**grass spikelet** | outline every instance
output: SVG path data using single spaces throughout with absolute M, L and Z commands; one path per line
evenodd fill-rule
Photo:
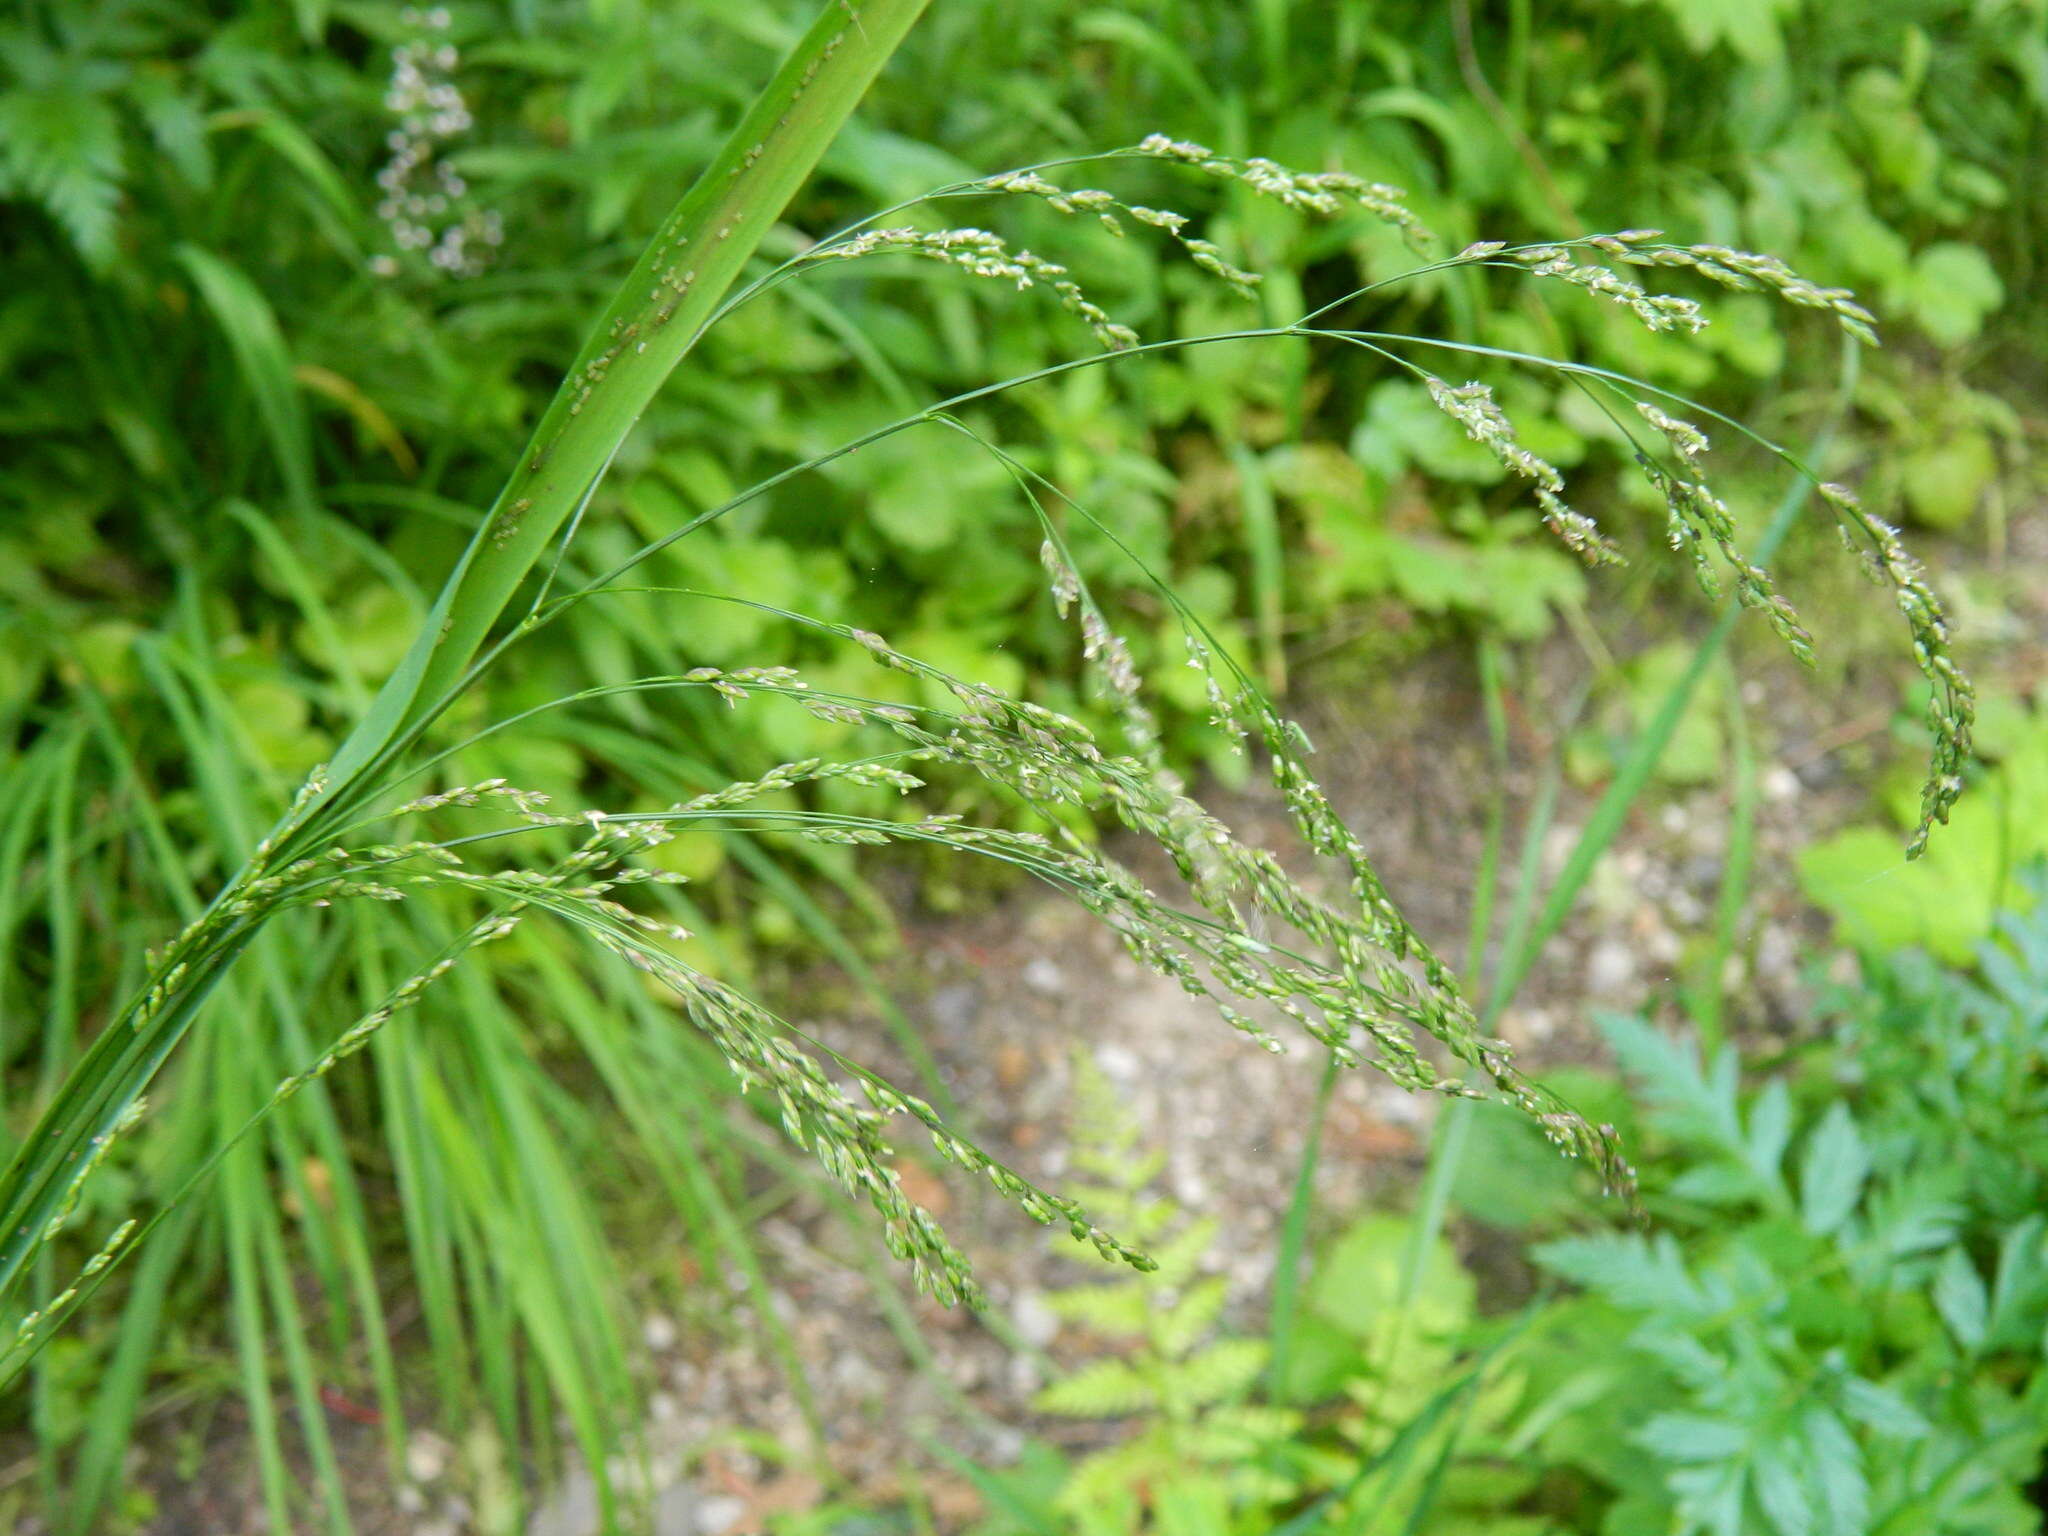
M 1922 563 L 1905 550 L 1895 528 L 1865 511 L 1852 490 L 1825 482 L 1817 488 L 1822 499 L 1835 512 L 1846 541 L 1866 556 L 1868 567 L 1890 589 L 1908 628 L 1916 663 L 1933 688 L 1926 717 L 1934 745 L 1922 789 L 1920 816 L 1908 844 L 1907 857 L 1918 858 L 1924 851 L 1935 824 L 1944 824 L 1963 787 L 1962 768 L 1969 758 L 1975 715 L 1975 689 L 1954 659 L 1947 615 L 1928 581 Z
M 1571 508 L 1563 499 L 1564 481 L 1558 469 L 1520 444 L 1511 422 L 1487 386 L 1476 381 L 1453 387 L 1437 376 L 1425 373 L 1423 379 L 1433 403 L 1464 427 L 1468 436 L 1511 472 L 1534 483 L 1547 528 L 1588 565 L 1624 563 L 1618 547 L 1600 531 L 1592 519 Z

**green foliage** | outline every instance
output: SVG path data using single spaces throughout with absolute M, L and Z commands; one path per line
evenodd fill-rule
M 1219 666 L 1186 666 L 1190 632 L 1284 682 L 1286 637 L 1358 603 L 1394 601 L 1433 624 L 1532 638 L 1579 603 L 1586 576 L 1519 502 L 1598 550 L 1550 477 L 1600 491 L 1639 449 L 1566 370 L 1513 371 L 1509 355 L 1566 353 L 1736 408 L 1800 345 L 1758 289 L 1734 295 L 1696 345 L 1655 326 L 1692 301 L 1627 289 L 1657 266 L 1738 279 L 1704 241 L 1782 246 L 1825 280 L 1871 281 L 1932 342 L 2009 345 L 2038 329 L 2031 127 L 2039 100 L 2037 7 L 1930 4 L 1873 22 L 1787 5 L 1762 30 L 1589 9 L 1536 31 L 1481 29 L 1481 54 L 1570 204 L 1563 217 L 1465 82 L 1439 6 L 1303 13 L 1222 5 L 951 7 L 914 38 L 905 67 L 765 238 L 762 273 L 863 209 L 990 166 L 1171 131 L 1400 179 L 1446 239 L 1664 221 L 1675 242 L 1487 250 L 1391 286 L 1414 263 L 1379 191 L 1329 217 L 1218 158 L 1182 183 L 1164 155 L 1118 163 L 1134 197 L 1185 193 L 1206 250 L 1150 224 L 1121 241 L 1014 187 L 987 204 L 1015 242 L 1079 252 L 1112 322 L 1044 272 L 1023 298 L 883 249 L 725 313 L 623 445 L 587 406 L 594 364 L 637 367 L 607 334 L 577 349 L 633 253 L 802 27 L 796 6 L 738 22 L 717 5 L 458 5 L 443 38 L 393 4 L 251 4 L 33 6 L 0 34 L 0 196 L 13 202 L 0 339 L 0 624 L 0 926 L 10 1103 L 71 1108 L 99 1158 L 23 1307 L 66 1309 L 66 1274 L 99 1263 L 129 1212 L 172 1206 L 236 1137 L 189 1219 L 168 1218 L 135 1264 L 93 1270 L 120 1322 L 35 1366 L 73 1531 L 110 1506 L 140 1403 L 239 1377 L 275 1521 L 289 1518 L 298 1450 L 331 1522 L 347 1518 L 318 1392 L 331 1382 L 380 1407 L 395 1468 L 410 1390 L 388 1346 L 387 1270 L 410 1274 L 437 1414 L 543 1445 L 562 1416 L 594 1466 L 633 1402 L 608 1225 L 628 1189 L 659 1187 L 705 1272 L 762 1285 L 742 1221 L 752 1156 L 725 1139 L 727 1030 L 774 1030 L 721 987 L 687 992 L 708 1035 L 676 1030 L 671 995 L 588 962 L 572 934 L 527 922 L 430 996 L 401 1044 L 383 1029 L 424 962 L 480 940 L 476 896 L 526 903 L 523 874 L 584 875 L 660 930 L 584 929 L 661 974 L 757 981 L 763 947 L 816 941 L 857 971 L 894 931 L 846 845 L 910 840 L 934 868 L 952 846 L 938 819 L 988 803 L 970 772 L 942 780 L 930 821 L 898 812 L 887 772 L 761 774 L 774 766 L 936 750 L 882 711 L 920 711 L 1013 762 L 1053 711 L 1076 756 L 1122 723 L 1041 594 L 1044 523 L 1075 533 L 1051 574 L 1136 619 L 1118 638 L 1175 757 L 1247 773 L 1210 718 L 1250 722 L 1318 845 L 1336 850 L 1377 940 L 1405 932 L 1271 714 Z M 481 638 L 552 518 L 577 530 L 553 572 L 557 593 L 638 561 L 632 584 L 741 595 L 766 606 L 627 592 L 525 633 L 450 710 L 426 778 L 390 800 L 492 783 L 648 817 L 746 783 L 759 819 L 698 818 L 632 870 L 584 858 L 566 827 L 528 827 L 533 865 L 473 853 L 485 883 L 387 903 L 369 867 L 322 867 L 336 889 L 247 942 L 148 966 L 143 953 L 240 888 L 252 846 L 359 725 L 376 684 L 401 668 L 379 725 L 416 715 L 421 688 L 468 658 L 436 637 L 442 616 Z M 2009 437 L 1988 408 L 1872 474 L 1872 510 L 1962 524 Z M 209 1027 L 168 1061 L 151 1118 L 130 1127 L 123 1098 L 59 1100 L 81 1058 L 135 999 L 174 1037 L 204 975 Z M 832 458 L 839 446 L 940 398 L 1057 363 L 1125 321 L 1156 338 L 1265 326 L 1267 343 L 1155 352 L 1137 369 L 1080 368 Z M 499 490 L 570 358 L 580 367 L 530 450 L 579 449 L 614 471 L 592 500 Z M 496 786 L 351 841 L 507 831 L 522 806 Z M 443 211 L 392 205 L 393 129 L 464 186 Z M 1498 1081 L 1517 1081 L 1430 963 L 1418 1010 Z M 466 124 L 409 129 L 394 48 L 459 90 Z M 1650 497 L 1689 548 L 1735 549 L 1676 463 Z M 760 1064 L 804 1078 L 759 1111 L 808 1140 L 840 1110 L 778 1050 Z M 1314 343 L 1284 322 L 1370 283 L 1355 337 Z M 469 550 L 502 589 L 428 620 L 434 581 Z M 1191 810 L 1110 778 L 1205 876 Z M 996 838 L 981 845 L 1099 893 L 1105 865 Z M 1348 982 L 1400 990 L 1405 973 L 1339 925 Z M 1399 1073 L 1420 1073 L 1404 1020 L 1374 1043 Z M 948 1250 L 900 1208 L 896 1239 L 930 1260 Z M 776 668 L 859 704 L 806 708 Z M 1800 634 L 1739 561 L 1736 589 Z M 1256 297 L 1218 268 L 1238 260 L 1272 273 Z M 1684 450 L 1621 403 L 1655 455 Z M 1927 385 L 1890 374 L 1908 419 Z M 940 1109 L 886 1098 L 943 1136 Z M 858 638 L 883 611 L 900 649 Z M 625 291 L 619 321 L 670 300 Z M 1650 110 L 1675 95 L 1728 112 Z M 1217 949 L 1232 976 L 1272 970 Z
M 1189 1282 L 1188 1271 L 1215 1243 L 1213 1223 L 1184 1221 L 1165 1200 L 1153 1199 L 1139 1208 L 1177 1236 L 1160 1249 L 1161 1274 L 1054 1293 L 1054 1310 L 1122 1352 L 1080 1367 L 1045 1388 L 1036 1406 L 1056 1415 L 1132 1419 L 1125 1436 L 1045 1477 L 1042 1448 L 1014 1472 L 977 1471 L 992 1516 L 977 1536 L 1052 1531 L 1111 1536 L 1142 1531 L 1257 1534 L 1279 1529 L 1290 1516 L 1320 1522 L 1286 1529 L 1379 1530 L 1382 1515 L 1413 1500 L 1417 1514 L 1440 1503 L 1445 1518 L 1465 1519 L 1490 1498 L 1510 1500 L 1527 1479 L 1468 1477 L 1447 1491 L 1422 1457 L 1442 1419 L 1455 1410 L 1460 1433 L 1496 1434 L 1520 1390 L 1513 1379 L 1484 1380 L 1481 1368 L 1463 1370 L 1464 1341 L 1475 1324 L 1473 1281 L 1441 1241 L 1430 1250 L 1420 1304 L 1404 1309 L 1398 1299 L 1409 1224 L 1393 1217 L 1363 1217 L 1318 1256 L 1282 1403 L 1260 1401 L 1253 1390 L 1269 1353 L 1268 1340 L 1227 1335 L 1202 1342 L 1223 1302 L 1221 1277 Z M 1141 1195 L 1157 1164 L 1134 1154 L 1126 1132 L 1104 1144 L 1119 1149 L 1102 1167 L 1115 1183 L 1094 1193 L 1099 1204 Z M 1103 1105 L 1078 1122 L 1109 1124 Z
M 1134 1532 L 1154 1523 L 1166 1530 L 1190 1519 L 1189 1505 L 1225 1509 L 1273 1481 L 1260 1452 L 1285 1443 L 1301 1427 L 1298 1413 L 1244 1401 L 1268 1358 L 1264 1340 L 1212 1336 L 1226 1299 L 1227 1280 L 1201 1271 L 1220 1237 L 1214 1219 L 1188 1220 L 1150 1187 L 1160 1168 L 1158 1155 L 1142 1156 L 1112 1088 L 1089 1056 L 1077 1054 L 1073 1130 L 1077 1193 L 1148 1248 L 1158 1267 L 1153 1273 L 1055 1291 L 1047 1299 L 1054 1313 L 1114 1350 L 1061 1376 L 1041 1391 L 1035 1405 L 1043 1413 L 1076 1418 L 1143 1418 L 1140 1431 L 1075 1463 L 1046 1508 L 1089 1535 Z M 1068 1250 L 1081 1263 L 1096 1262 L 1080 1250 Z
M 1171 1402 L 1134 1393 L 1094 1397 L 1096 1409 L 1136 1417 L 1132 1438 L 1073 1467 L 1063 1495 L 1023 1495 L 1042 1471 L 980 1478 L 1012 1501 L 986 1532 L 1173 1531 L 1181 1497 L 1210 1500 L 1200 1531 L 1582 1533 L 1586 1536 L 1858 1536 L 1866 1531 L 2030 1532 L 2041 1518 L 2028 1497 L 2048 1447 L 2048 932 L 2042 909 L 2007 917 L 1968 975 L 1910 956 L 1867 966 L 1862 986 L 1836 989 L 1792 1070 L 1746 1087 L 1732 1050 L 1711 1059 L 1637 1018 L 1601 1021 L 1636 1100 L 1631 1133 L 1642 1141 L 1650 1229 L 1558 1233 L 1587 1209 L 1520 1119 L 1486 1117 L 1457 1201 L 1474 1219 L 1524 1234 L 1535 1265 L 1578 1289 L 1509 1324 L 1478 1314 L 1475 1278 L 1441 1241 L 1427 1254 L 1412 1304 L 1399 1304 L 1409 1222 L 1365 1216 L 1318 1254 L 1288 1402 L 1307 1409 L 1268 1409 L 1223 1480 L 1183 1452 L 1178 1464 L 1156 1454 Z M 1590 1105 L 1620 1092 L 1590 1077 L 1574 1086 Z M 1143 1313 L 1134 1305 L 1109 1326 L 1133 1333 Z M 1117 1145 L 1122 1169 L 1148 1171 L 1127 1143 Z
M 1537 1262 L 1589 1292 L 1560 1313 L 1560 1345 L 1625 1340 L 1628 1372 L 1580 1365 L 1555 1384 L 1581 1407 L 1540 1441 L 1544 1453 L 1592 1470 L 1621 1494 L 1604 1531 L 1804 1532 L 2034 1530 L 2040 1517 L 2023 1496 L 2047 1446 L 2048 1234 L 2037 1204 L 2048 1162 L 2048 1086 L 2039 1069 L 2048 932 L 2037 920 L 2009 920 L 2007 944 L 1982 951 L 1983 985 L 1914 963 L 1872 974 L 1874 990 L 1839 998 L 1834 1040 L 1813 1062 L 1817 1099 L 1783 1077 L 1742 1094 L 1725 1054 L 1710 1072 L 1639 1021 L 1608 1020 L 1609 1039 L 1646 1098 L 1644 1121 L 1673 1176 L 1648 1196 L 1661 1231 L 1562 1238 L 1535 1249 Z
M 1926 858 L 1909 863 L 1900 859 L 1887 830 L 1856 826 L 1815 842 L 1797 856 L 1806 893 L 1834 916 L 1843 937 L 1878 954 L 1917 945 L 1951 964 L 1966 961 L 1991 934 L 2002 910 L 2027 907 L 2035 898 L 2019 877 L 2030 860 L 2048 854 L 2048 822 L 2039 809 L 2048 802 L 2048 713 L 2007 698 L 1994 711 L 1994 728 L 1982 754 L 1993 761 L 1973 793 L 1958 807 L 1948 831 Z M 1910 791 L 1895 783 L 1883 802 L 1896 815 L 1909 814 Z

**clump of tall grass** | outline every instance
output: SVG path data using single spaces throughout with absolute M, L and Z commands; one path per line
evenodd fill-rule
M 1418 379 L 1441 410 L 1530 488 L 1549 527 L 1590 564 L 1621 560 L 1621 547 L 1567 500 L 1563 474 L 1529 449 L 1487 383 L 1444 376 L 1441 358 L 1548 371 L 1585 390 L 1622 432 L 1668 508 L 1668 535 L 1711 587 L 1723 572 L 1802 659 L 1811 643 L 1792 608 L 1742 549 L 1733 517 L 1706 477 L 1704 411 L 1640 380 L 1567 360 L 1337 323 L 1339 311 L 1401 280 L 1384 280 L 1285 324 L 1148 340 L 1107 312 L 1068 267 L 990 231 L 934 218 L 948 204 L 1029 199 L 1133 238 L 1160 238 L 1232 293 L 1253 294 L 1261 282 L 1174 213 L 1068 178 L 1149 164 L 1219 178 L 1312 215 L 1363 212 L 1428 252 L 1432 238 L 1395 188 L 1336 171 L 1303 172 L 1166 138 L 945 186 L 838 232 L 735 288 L 755 247 L 919 9 L 918 0 L 873 0 L 858 10 L 831 5 L 637 264 L 608 307 L 401 663 L 345 742 L 191 922 L 149 958 L 146 976 L 61 1083 L 0 1178 L 0 1296 L 15 1296 L 48 1261 L 106 1151 L 143 1114 L 143 1094 L 236 963 L 280 914 L 355 902 L 427 903 L 447 919 L 445 940 L 276 1086 L 162 1206 L 124 1218 L 46 1302 L 19 1312 L 2 1372 L 11 1377 L 251 1128 L 386 1032 L 482 947 L 539 918 L 558 922 L 662 983 L 743 1087 L 770 1097 L 790 1138 L 876 1213 L 890 1248 L 940 1300 L 974 1302 L 972 1266 L 895 1175 L 888 1122 L 915 1121 L 941 1154 L 1027 1214 L 1136 1267 L 1150 1262 L 1079 1203 L 989 1156 L 939 1109 L 830 1049 L 695 958 L 662 888 L 674 878 L 639 860 L 682 829 L 866 846 L 918 845 L 997 862 L 1071 895 L 1117 934 L 1129 952 L 1265 1049 L 1285 1050 L 1289 1031 L 1416 1091 L 1506 1098 L 1624 1194 L 1632 1176 L 1612 1137 L 1521 1073 L 1507 1044 L 1482 1031 L 1451 970 L 1412 927 L 1313 774 L 1311 743 L 1162 582 L 1220 730 L 1264 772 L 1321 874 L 1298 876 L 1203 807 L 1168 762 L 1113 614 L 1082 579 L 1076 540 L 1116 541 L 1104 522 L 961 415 L 973 403 L 1073 369 L 1134 365 L 1175 349 L 1286 338 L 1351 348 Z M 641 409 L 705 331 L 741 306 L 842 264 L 893 256 L 943 263 L 968 277 L 1048 292 L 1104 349 L 926 407 L 777 473 L 573 587 L 567 574 L 600 483 Z M 719 594 L 640 584 L 639 569 L 673 542 L 862 446 L 915 428 L 950 432 L 1001 463 L 1036 516 L 1048 583 L 1110 730 L 928 664 L 875 633 Z M 504 781 L 438 786 L 434 776 L 476 736 L 451 741 L 450 709 L 527 637 L 625 591 L 675 602 L 748 603 L 919 685 L 918 705 L 813 686 L 794 670 L 694 666 L 607 685 L 601 693 L 700 692 L 737 707 L 795 707 L 854 729 L 855 755 L 795 760 L 657 811 L 561 806 Z M 1481 244 L 1419 261 L 1410 276 L 1473 265 L 1573 286 L 1628 309 L 1653 330 L 1692 334 L 1708 321 L 1697 300 L 1648 290 L 1632 273 L 1688 275 L 1823 311 L 1860 339 L 1872 322 L 1847 293 L 1811 284 L 1772 259 L 1633 230 L 1541 245 Z M 1838 486 L 1821 494 L 1896 595 L 1921 666 L 1936 684 L 1934 756 L 1912 853 L 1949 811 L 1969 739 L 1972 696 L 1950 657 L 1940 605 L 1895 536 Z M 817 809 L 801 791 L 834 780 L 915 797 L 933 774 L 985 785 L 985 821 L 917 809 L 891 816 Z M 1178 888 L 1158 890 L 1074 828 L 1076 813 L 1112 820 L 1169 859 Z

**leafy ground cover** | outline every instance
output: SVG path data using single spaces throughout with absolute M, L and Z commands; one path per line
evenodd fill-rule
M 1486 1119 L 1486 1168 L 1452 1197 L 1472 1223 L 1510 1232 L 1539 1290 L 1521 1309 L 1481 1309 L 1482 1285 L 1441 1238 L 1419 1253 L 1420 1281 L 1404 1273 L 1415 1218 L 1360 1217 L 1318 1253 L 1287 1340 L 1215 1331 L 1221 1279 L 1191 1280 L 1217 1229 L 1188 1224 L 1158 1276 L 1062 1291 L 1053 1303 L 1106 1353 L 1058 1377 L 1039 1399 L 1049 1413 L 1139 1419 L 1142 1429 L 1077 1460 L 1040 1448 L 1015 1471 L 978 1471 L 990 1531 L 1385 1531 L 1592 1532 L 2028 1531 L 2038 1528 L 2048 1314 L 2048 1248 L 2038 1200 L 2044 1170 L 2039 1033 L 2048 1021 L 2048 933 L 2037 918 L 2007 918 L 1965 974 L 1911 955 L 1832 989 L 1795 1050 L 1747 1084 L 1730 1048 L 1704 1058 L 1694 1039 L 1615 1013 L 1599 1021 L 1623 1075 L 1575 1085 L 1626 1119 L 1650 1166 L 1651 1230 L 1587 1230 L 1571 1177 L 1509 1118 Z M 1124 1149 L 1109 1159 L 1128 1186 L 1157 1172 Z M 1160 1197 L 1150 1222 L 1171 1230 L 1175 1204 Z

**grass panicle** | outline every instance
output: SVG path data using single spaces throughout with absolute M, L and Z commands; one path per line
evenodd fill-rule
M 1268 1051 L 1302 1035 L 1339 1066 L 1369 1064 L 1410 1090 L 1510 1101 L 1626 1198 L 1633 1177 L 1612 1136 L 1529 1079 L 1474 1012 L 1450 967 L 1414 929 L 1312 771 L 1313 746 L 1161 578 L 1135 564 L 1176 618 L 1220 731 L 1256 760 L 1307 855 L 1301 870 L 1243 839 L 1199 801 L 1167 761 L 1140 669 L 1075 553 L 1086 540 L 1122 548 L 1105 522 L 960 414 L 967 404 L 1084 366 L 1127 365 L 1176 348 L 1282 338 L 1355 348 L 1421 378 L 1435 404 L 1533 492 L 1553 532 L 1592 564 L 1619 560 L 1620 547 L 1565 501 L 1563 474 L 1526 447 L 1487 383 L 1451 384 L 1417 360 L 1442 350 L 1550 371 L 1628 407 L 1614 416 L 1656 434 L 1637 459 L 1670 508 L 1671 537 L 1709 580 L 1707 545 L 1735 574 L 1735 592 L 1804 657 L 1811 644 L 1703 477 L 1704 434 L 1665 405 L 1706 413 L 1639 380 L 1569 362 L 1328 323 L 1332 310 L 1387 286 L 1377 283 L 1286 325 L 1146 341 L 1095 306 L 1066 268 L 976 227 L 928 231 L 890 222 L 911 207 L 962 197 L 1031 196 L 1060 212 L 1163 231 L 1194 264 L 1241 294 L 1258 282 L 1176 214 L 1049 178 L 1058 165 L 1146 160 L 1190 167 L 1316 216 L 1360 210 L 1423 246 L 1429 237 L 1394 188 L 1334 171 L 1304 173 L 1155 136 L 1128 150 L 956 184 L 827 237 L 726 294 L 758 240 L 917 10 L 913 4 L 829 9 L 623 286 L 398 669 L 329 766 L 312 774 L 282 819 L 151 963 L 133 995 L 58 1087 L 0 1181 L 0 1294 L 17 1296 L 69 1219 L 98 1156 L 138 1115 L 144 1089 L 280 916 L 381 904 L 415 913 L 420 944 L 355 1021 L 275 1076 L 184 1187 L 95 1245 L 78 1282 L 24 1313 L 5 1371 L 20 1372 L 59 1322 L 234 1148 L 360 1053 L 371 1053 L 388 1092 L 432 1096 L 407 1077 L 400 1019 L 473 975 L 469 954 L 548 918 L 666 987 L 678 1015 L 838 1186 L 874 1209 L 887 1247 L 941 1301 L 977 1301 L 971 1265 L 896 1175 L 887 1126 L 901 1116 L 1022 1212 L 1140 1270 L 1152 1261 L 1076 1202 L 988 1156 L 941 1110 L 833 1051 L 712 968 L 694 948 L 678 883 L 645 860 L 682 829 L 786 848 L 918 846 L 993 861 L 1065 892 L 1113 930 L 1129 954 Z M 786 469 L 584 580 L 578 536 L 637 413 L 703 327 L 789 281 L 890 252 L 940 262 L 968 276 L 1046 287 L 1092 328 L 1106 351 L 932 405 Z M 932 665 L 865 628 L 769 607 L 745 595 L 622 583 L 659 550 L 772 489 L 897 431 L 946 427 L 1001 463 L 1036 516 L 1047 582 L 1114 739 L 1086 720 Z M 599 599 L 632 593 L 649 600 L 736 602 L 820 636 L 908 684 L 907 702 L 810 687 L 794 668 L 677 667 L 592 693 L 679 691 L 740 707 L 788 704 L 849 729 L 848 756 L 798 758 L 647 811 L 566 810 L 500 779 L 450 784 L 438 775 L 474 736 L 449 744 L 445 717 L 470 686 L 523 640 Z M 1475 264 L 1575 287 L 1628 308 L 1653 329 L 1691 335 L 1707 318 L 1693 301 L 1653 295 L 1608 266 L 1671 269 L 1826 312 L 1859 337 L 1870 320 L 1845 292 L 1814 286 L 1771 259 L 1630 231 L 1552 246 L 1477 245 L 1414 271 Z M 1891 530 L 1829 485 L 1820 491 L 1894 592 L 1935 693 L 1933 758 L 1914 853 L 1953 803 L 1969 738 L 1971 691 L 1952 659 L 1940 603 Z M 810 793 L 830 780 L 913 798 L 928 786 L 978 785 L 979 821 L 905 802 L 890 813 L 851 814 Z M 1118 825 L 1176 871 L 1163 891 L 1075 828 L 1077 814 Z M 452 1275 L 425 1275 L 439 1327 L 459 1309 Z M 601 1442 L 601 1415 L 580 1398 L 569 1403 L 586 1448 Z M 565 1319 L 547 1340 L 555 1361 L 589 1346 Z M 411 1165 L 409 1198 L 435 1199 L 432 1170 Z M 508 725 L 594 695 L 541 704 Z

